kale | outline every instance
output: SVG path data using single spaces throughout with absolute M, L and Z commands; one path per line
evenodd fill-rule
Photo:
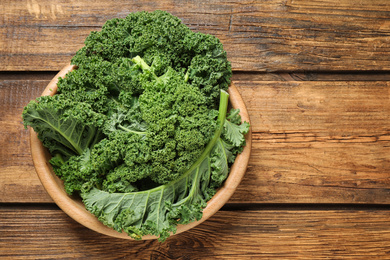
M 53 96 L 44 96 L 32 101 L 23 109 L 24 126 L 30 126 L 38 133 L 38 137 L 52 155 L 51 163 L 55 172 L 64 182 L 66 193 L 80 195 L 87 209 L 94 214 L 105 224 L 136 239 L 148 234 L 159 236 L 161 241 L 165 240 L 171 232 L 175 232 L 177 224 L 185 224 L 201 218 L 203 208 L 228 176 L 229 167 L 245 144 L 244 135 L 249 131 L 249 124 L 241 121 L 238 111 L 233 109 L 227 114 L 229 96 L 226 91 L 230 83 L 231 67 L 221 42 L 214 36 L 193 32 L 176 17 L 164 11 L 130 13 L 125 19 L 113 19 L 106 22 L 101 31 L 93 32 L 86 38 L 85 44 L 71 60 L 77 68 L 58 80 L 57 93 Z

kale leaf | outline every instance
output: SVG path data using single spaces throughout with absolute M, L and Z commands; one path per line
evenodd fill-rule
M 224 125 L 228 122 L 225 118 L 228 101 L 228 94 L 223 91 L 221 96 L 221 100 L 218 119 L 219 125 L 213 137 L 195 163 L 182 175 L 179 178 L 168 183 L 151 189 L 124 193 L 111 193 L 94 188 L 84 190 L 81 194 L 84 203 L 87 209 L 97 216 L 104 224 L 120 232 L 124 231 L 130 236 L 136 239 L 140 239 L 145 235 L 151 234 L 158 236 L 160 241 L 164 241 L 169 236 L 171 232 L 175 233 L 177 224 L 187 224 L 193 221 L 198 220 L 202 217 L 201 211 L 206 205 L 206 203 L 214 194 L 216 190 L 209 187 L 219 187 L 227 177 L 229 170 L 229 162 L 234 161 L 234 155 L 229 151 L 234 147 L 227 145 L 220 135 L 225 131 Z M 226 135 L 229 142 L 234 143 L 241 142 L 239 137 L 235 135 Z M 242 133 L 247 133 L 249 129 L 249 125 L 245 124 L 242 128 Z

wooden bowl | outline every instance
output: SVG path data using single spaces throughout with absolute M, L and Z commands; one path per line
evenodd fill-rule
M 49 161 L 51 157 L 48 151 L 42 144 L 34 130 L 30 127 L 30 142 L 33 161 L 37 173 L 45 189 L 57 205 L 68 215 L 76 221 L 88 228 L 103 234 L 114 237 L 126 239 L 133 239 L 125 233 L 118 232 L 113 229 L 102 224 L 94 215 L 87 211 L 80 198 L 73 196 L 69 196 L 65 191 L 63 183 L 54 173 Z M 176 234 L 190 229 L 198 225 L 209 218 L 221 208 L 230 198 L 243 178 L 247 168 L 251 150 L 251 130 L 246 136 L 246 145 L 242 153 L 238 155 L 234 163 L 231 168 L 228 178 L 214 196 L 208 201 L 207 206 L 203 211 L 203 217 L 199 220 L 186 225 L 178 225 Z M 243 120 L 249 122 L 249 116 L 245 105 L 239 93 L 234 84 L 231 84 L 228 91 L 230 95 L 229 99 L 233 108 L 239 108 L 241 116 Z M 42 96 L 55 94 L 57 90 L 58 77 L 64 77 L 67 73 L 76 68 L 75 66 L 69 65 L 63 68 L 50 82 L 42 94 Z M 148 235 L 141 238 L 144 240 L 158 238 L 154 236 Z

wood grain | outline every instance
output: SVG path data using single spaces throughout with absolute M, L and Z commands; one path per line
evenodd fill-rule
M 32 99 L 40 95 L 40 94 L 49 81 L 9 80 L 11 81 L 0 81 L 0 145 L 2 148 L 0 150 L 0 202 L 51 202 L 51 201 L 36 175 L 32 162 L 29 144 L 29 135 L 27 130 L 23 128 L 22 120 L 22 116 L 23 107 Z
M 235 71 L 300 71 L 307 70 L 322 71 L 355 70 L 364 71 L 377 70 L 389 70 L 390 34 L 390 6 L 386 0 L 356 2 L 351 0 L 333 1 L 329 0 L 305 1 L 292 0 L 232 1 L 177 1 L 173 0 L 155 1 L 117 1 L 113 4 L 106 1 L 96 1 L 92 4 L 88 1 L 55 1 L 43 0 L 13 1 L 8 0 L 0 2 L 0 70 L 10 71 L 43 70 L 53 70 L 57 71 L 63 67 L 83 44 L 85 37 L 93 30 L 98 30 L 106 20 L 116 17 L 125 17 L 129 12 L 160 9 L 166 10 L 179 17 L 193 30 L 213 34 L 222 40 Z
M 248 107 L 253 129 L 253 146 L 250 166 L 244 179 L 232 199 L 235 202 L 266 202 L 347 203 L 388 203 L 390 191 L 389 136 L 390 123 L 389 82 L 238 82 L 237 85 Z
M 335 82 L 253 81 L 236 81 L 235 83 L 247 105 L 251 119 L 253 131 L 252 155 L 247 173 L 238 189 L 231 199 L 230 203 L 355 203 L 386 204 L 390 203 L 390 115 L 389 82 Z M 8 149 L 0 149 L 0 189 L 1 193 L 0 202 L 52 202 L 42 187 L 36 175 L 31 159 L 27 131 L 23 128 L 20 116 L 23 108 L 29 100 L 39 96 L 47 84 L 48 80 L 7 80 L 0 82 L 0 145 Z
M 18 1 L 2 0 L 0 7 L 0 259 L 299 259 L 389 259 L 390 251 L 390 58 L 390 5 L 388 0 L 363 1 L 347 0 L 274 0 L 210 1 L 144 0 L 93 1 L 33 0 Z M 191 230 L 170 238 L 163 245 L 156 241 L 130 241 L 104 236 L 82 226 L 70 218 L 56 206 L 43 188 L 35 172 L 30 153 L 28 131 L 23 128 L 21 114 L 24 106 L 32 99 L 39 96 L 49 81 L 71 58 L 82 45 L 86 36 L 93 30 L 99 30 L 106 20 L 116 17 L 124 17 L 131 11 L 164 9 L 179 17 L 193 30 L 213 34 L 222 40 L 234 70 L 233 80 L 247 104 L 253 129 L 253 149 L 249 167 L 241 184 L 227 205 L 210 219 Z
M 154 240 L 150 241 L 129 241 L 104 236 L 87 229 L 72 220 L 59 210 L 51 209 L 36 209 L 6 208 L 0 210 L 0 259 L 53 259 L 57 258 L 88 259 L 239 259 L 282 259 L 386 259 L 390 251 L 390 228 L 388 224 L 390 220 L 390 210 L 370 210 L 366 211 L 352 210 L 276 210 L 220 211 L 210 219 L 192 230 L 177 235 L 170 238 L 162 244 Z
M 255 72 L 235 71 L 232 77 L 233 81 L 296 81 L 390 81 L 390 74 L 385 71 L 368 71 L 364 72 L 360 71 L 339 72 L 321 71 L 309 71 L 299 72 L 295 71 L 287 72 Z M 13 74 L 9 75 L 9 73 L 7 73 L 8 76 L 12 76 Z M 1 79 L 1 73 L 0 75 L 0 81 Z

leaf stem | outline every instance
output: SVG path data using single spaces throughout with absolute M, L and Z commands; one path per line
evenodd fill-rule
M 118 125 L 118 129 L 119 128 L 127 132 L 135 133 L 136 134 L 141 135 L 145 135 L 146 133 L 147 132 L 136 131 L 129 129 L 121 125 Z

